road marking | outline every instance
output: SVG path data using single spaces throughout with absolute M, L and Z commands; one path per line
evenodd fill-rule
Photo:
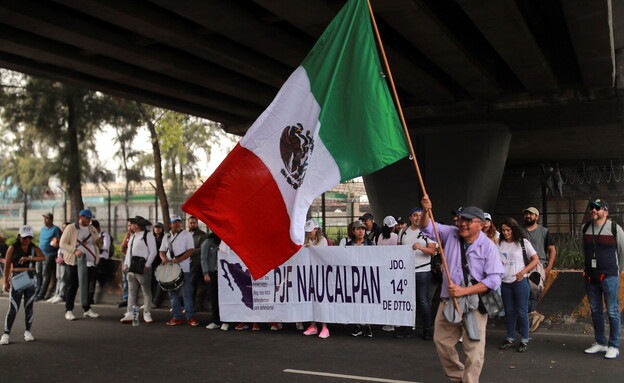
M 370 377 L 350 375 L 329 373 L 325 372 L 310 371 L 302 370 L 290 369 L 286 369 L 282 372 L 290 373 L 310 375 L 330 377 L 346 379 L 378 382 L 391 383 L 418 383 L 420 382 L 411 381 L 390 379 Z

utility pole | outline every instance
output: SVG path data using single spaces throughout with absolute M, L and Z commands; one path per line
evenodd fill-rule
M 102 185 L 107 191 L 108 196 L 107 200 L 108 216 L 108 232 L 110 235 L 111 231 L 111 192 L 109 188 L 104 185 Z

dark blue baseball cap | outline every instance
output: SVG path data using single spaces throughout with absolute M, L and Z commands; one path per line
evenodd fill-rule
M 84 209 L 79 212 L 80 217 L 81 216 L 84 216 L 88 218 L 93 218 L 93 215 L 91 211 L 87 209 Z

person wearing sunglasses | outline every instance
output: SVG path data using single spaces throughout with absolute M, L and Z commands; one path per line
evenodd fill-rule
M 621 321 L 618 296 L 620 274 L 624 265 L 624 232 L 620 226 L 609 219 L 609 205 L 605 200 L 596 199 L 588 203 L 589 215 L 591 219 L 588 223 L 584 224 L 581 231 L 581 241 L 585 256 L 584 279 L 589 302 L 594 330 L 595 343 L 583 352 L 587 354 L 605 353 L 605 359 L 613 359 L 619 356 L 619 341 Z M 605 336 L 605 322 L 603 310 L 603 299 L 605 303 L 610 326 L 608 342 Z

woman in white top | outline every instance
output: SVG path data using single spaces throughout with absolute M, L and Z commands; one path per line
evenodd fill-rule
M 496 227 L 492 221 L 492 217 L 489 213 L 485 212 L 484 214 L 485 220 L 484 225 L 482 230 L 487 236 L 487 237 L 495 243 L 498 244 L 500 240 L 500 234 L 496 228 Z
M 157 254 L 156 240 L 152 232 L 147 230 L 147 226 L 151 226 L 151 223 L 142 217 L 138 216 L 129 220 L 132 233 L 128 242 L 128 249 L 124 261 L 124 271 L 126 272 L 128 284 L 128 299 L 127 310 L 125 314 L 120 320 L 121 323 L 130 323 L 133 319 L 133 314 L 132 310 L 137 300 L 138 290 L 139 284 L 143 293 L 143 316 L 145 323 L 153 323 L 150 310 L 152 300 L 151 285 L 151 266 Z M 144 265 L 139 269 L 131 269 L 132 259 L 138 257 L 143 258 Z
M 393 216 L 386 216 L 383 221 L 382 234 L 378 238 L 377 245 L 398 245 L 398 234 L 394 232 L 395 225 L 399 225 Z
M 310 219 L 305 224 L 304 228 L 306 235 L 304 246 L 327 246 L 328 244 L 327 239 L 323 235 L 319 227 L 318 222 L 314 219 Z M 314 335 L 318 334 L 316 322 L 312 321 L 309 327 L 305 330 L 303 334 L 307 336 L 310 335 Z M 322 323 L 322 329 L 318 337 L 323 339 L 328 338 L 330 334 L 326 323 Z
M 393 216 L 386 216 L 383 221 L 382 234 L 378 238 L 377 245 L 381 246 L 394 245 L 398 245 L 398 234 L 394 230 L 398 225 L 398 223 Z M 382 331 L 393 331 L 395 330 L 394 326 L 390 325 L 386 325 L 382 326 Z
M 516 347 L 515 334 L 518 317 L 520 322 L 521 341 L 516 349 L 519 353 L 527 351 L 529 338 L 529 330 L 528 307 L 530 289 L 528 281 L 528 274 L 539 262 L 538 256 L 531 244 L 524 236 L 522 229 L 514 218 L 507 218 L 501 226 L 502 238 L 498 247 L 505 271 L 501 287 L 502 297 L 505 309 L 505 316 L 507 331 L 507 338 L 499 349 L 506 350 Z M 525 258 L 530 259 L 527 263 Z

